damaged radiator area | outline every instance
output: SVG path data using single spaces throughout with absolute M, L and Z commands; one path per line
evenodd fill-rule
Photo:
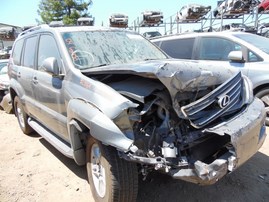
M 137 105 L 137 107 L 123 110 L 121 114 L 114 118 L 114 123 L 131 139 L 133 139 L 133 145 L 128 152 L 119 152 L 120 156 L 126 160 L 138 163 L 141 173 L 146 177 L 148 173 L 155 169 L 169 174 L 175 178 L 202 184 L 210 184 L 214 183 L 228 172 L 235 169 L 237 160 L 235 144 L 233 134 L 217 132 L 208 129 L 228 122 L 239 114 L 243 112 L 248 104 L 248 98 L 246 95 L 246 81 L 239 72 L 225 82 L 212 84 L 212 80 L 209 86 L 203 85 L 206 80 L 204 78 L 192 79 L 192 83 L 189 82 L 185 88 L 189 90 L 184 91 L 183 83 L 177 86 L 173 85 L 176 79 L 171 76 L 171 82 L 169 82 L 170 75 L 165 78 L 158 79 L 150 75 L 150 79 L 145 76 L 126 74 L 117 74 L 95 75 L 95 79 L 105 83 Z M 190 88 L 191 84 L 193 87 L 196 81 L 197 88 Z

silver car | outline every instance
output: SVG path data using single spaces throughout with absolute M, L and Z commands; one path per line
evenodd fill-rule
M 244 75 L 248 76 L 253 83 L 253 87 L 254 93 L 257 97 L 262 99 L 267 109 L 269 105 L 269 39 L 267 38 L 252 34 L 241 32 L 213 32 L 211 33 L 197 33 L 178 35 L 164 37 L 152 40 L 156 44 L 169 55 L 174 58 L 194 60 L 198 61 L 198 63 L 210 66 L 221 66 L 224 68 L 239 68 Z M 267 114 L 266 124 L 269 125 L 269 114 Z
M 4 60 L 0 60 L 0 103 L 3 98 L 8 92 L 9 82 L 9 78 L 7 73 L 7 69 L 8 59 L 2 59 Z
M 19 125 L 24 133 L 30 135 L 34 130 L 66 156 L 72 158 L 79 165 L 86 165 L 88 179 L 95 201 L 136 201 L 138 188 L 138 173 L 145 178 L 151 172 L 157 170 L 174 178 L 205 185 L 213 184 L 242 165 L 260 149 L 266 137 L 264 122 L 265 112 L 263 103 L 253 96 L 251 82 L 237 69 L 231 70 L 205 65 L 199 65 L 194 62 L 171 59 L 154 45 L 137 33 L 122 29 L 110 29 L 91 26 L 51 27 L 43 25 L 23 32 L 15 41 L 9 63 L 10 94 Z

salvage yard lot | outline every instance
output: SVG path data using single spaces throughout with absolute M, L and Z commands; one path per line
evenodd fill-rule
M 27 136 L 22 133 L 19 127 L 15 115 L 0 111 L 0 202 L 26 201 L 29 202 L 35 201 L 44 202 L 64 201 L 65 202 L 77 201 L 84 202 L 93 200 L 87 180 L 85 167 L 78 167 L 73 160 L 65 157 L 56 150 L 39 135 Z M 223 201 L 269 201 L 269 138 L 267 138 L 263 146 L 256 155 L 236 171 L 225 177 L 214 185 L 210 186 L 200 186 L 182 181 L 178 180 L 173 180 L 160 174 L 155 174 L 144 182 L 140 181 L 139 186 L 138 201 Z M 269 128 L 266 132 L 269 133 Z

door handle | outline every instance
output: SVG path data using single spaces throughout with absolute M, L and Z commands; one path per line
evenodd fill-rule
M 38 84 L 38 81 L 36 76 L 34 76 L 32 80 L 34 84 Z

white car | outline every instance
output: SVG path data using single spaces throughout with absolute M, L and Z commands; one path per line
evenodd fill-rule
M 77 23 L 77 25 L 84 26 L 93 26 L 94 25 L 94 21 L 95 21 L 94 17 L 90 16 L 88 17 L 82 17 L 78 18 Z
M 112 27 L 127 27 L 128 25 L 128 16 L 124 14 L 119 13 L 115 13 L 111 15 L 109 19 L 110 25 Z
M 179 22 L 198 21 L 202 18 L 211 10 L 211 6 L 205 6 L 198 4 L 189 4 L 187 5 L 182 7 L 178 14 L 177 15 L 177 21 Z
M 141 26 L 153 26 L 157 25 L 157 26 L 163 23 L 163 13 L 159 11 L 146 11 L 142 12 L 142 19 Z
M 265 105 L 269 110 L 269 39 L 258 35 L 242 32 L 213 32 L 209 33 L 198 33 L 167 36 L 151 40 L 171 57 L 181 59 L 194 60 L 201 64 L 209 66 L 214 66 L 216 65 L 221 66 L 228 71 L 232 68 L 240 69 L 243 74 L 249 77 L 253 84 L 253 88 L 254 94 L 264 102 Z M 266 124 L 269 125 L 269 111 L 268 109 L 267 114 Z

